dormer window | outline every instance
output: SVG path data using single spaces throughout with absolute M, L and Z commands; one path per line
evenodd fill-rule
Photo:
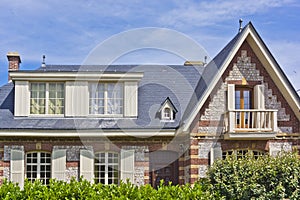
M 177 111 L 177 110 L 169 98 L 167 98 L 162 104 L 160 109 L 159 111 L 161 120 L 164 121 L 171 121 L 175 119 L 175 115 Z
M 41 82 L 39 83 L 31 83 L 30 88 L 30 114 L 35 115 L 60 115 L 64 114 L 64 83 L 45 83 Z
M 165 108 L 163 112 L 163 119 L 166 120 L 171 120 L 172 119 L 171 114 L 171 109 L 169 108 Z
M 116 83 L 110 82 L 112 83 L 90 83 L 89 86 L 89 113 L 92 115 L 122 115 L 123 113 L 124 96 L 123 92 L 124 88 L 123 83 Z

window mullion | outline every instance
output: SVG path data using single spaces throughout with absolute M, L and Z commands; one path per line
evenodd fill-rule
M 104 114 L 107 114 L 108 106 L 108 85 L 106 82 L 104 85 Z
M 108 177 L 109 179 L 108 174 L 108 154 L 109 153 L 105 152 L 105 184 L 108 184 Z
M 37 155 L 37 164 L 36 162 L 37 166 L 37 179 L 40 179 L 40 152 L 38 152 Z
M 49 83 L 46 83 L 46 92 L 45 101 L 45 105 L 46 109 L 45 107 L 45 113 L 48 114 L 49 99 Z

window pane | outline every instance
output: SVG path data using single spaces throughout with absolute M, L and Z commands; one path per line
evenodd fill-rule
M 235 107 L 236 109 L 240 109 L 241 108 L 240 105 L 240 91 L 235 91 Z
M 62 83 L 50 83 L 49 86 L 49 97 L 48 110 L 48 114 L 64 114 L 64 84 Z
M 43 114 L 45 111 L 43 106 L 45 105 L 45 96 L 46 92 L 45 88 L 45 83 L 31 83 L 30 100 L 30 114 Z
M 91 83 L 90 85 L 89 83 L 90 101 L 90 106 L 89 104 L 90 110 L 90 114 L 122 114 L 123 112 L 123 84 L 121 83 Z
M 104 184 L 107 183 L 109 184 L 114 183 L 118 183 L 119 175 L 118 165 L 119 161 L 119 157 L 117 153 L 103 152 L 96 154 L 95 165 L 95 172 L 96 182 L 99 183 L 99 182 Z
M 36 152 L 34 153 L 30 153 L 26 154 L 26 178 L 33 182 L 35 180 L 39 178 L 42 182 L 46 184 L 49 183 L 49 179 L 51 178 L 51 170 L 50 172 L 51 166 L 51 154 L 43 152 Z

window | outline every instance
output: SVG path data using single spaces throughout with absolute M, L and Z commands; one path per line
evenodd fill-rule
M 95 181 L 96 183 L 109 184 L 118 184 L 119 180 L 119 157 L 118 153 L 106 152 L 102 152 L 95 154 Z
M 64 83 L 31 83 L 30 98 L 30 114 L 50 114 L 48 115 L 64 114 Z
M 253 154 L 254 158 L 256 158 L 256 159 L 260 156 L 265 155 L 265 152 L 261 151 L 253 150 L 243 149 L 240 149 L 236 150 L 231 150 L 222 152 L 222 158 L 224 159 L 228 156 L 235 155 L 237 159 L 245 157 L 248 153 Z
M 235 93 L 235 109 L 239 109 L 243 110 L 252 109 L 252 93 L 253 93 L 251 88 L 236 88 Z M 238 112 L 236 118 L 236 127 L 239 128 L 248 128 L 250 123 L 251 119 L 250 113 L 248 112 L 240 111 L 242 112 Z
M 41 180 L 43 184 L 49 184 L 49 180 L 51 177 L 51 155 L 50 153 L 42 152 L 33 152 L 31 153 L 27 153 L 26 156 L 26 177 L 29 181 L 33 182 L 37 179 Z
M 164 111 L 163 115 L 163 119 L 171 120 L 172 119 L 171 116 L 171 109 L 169 108 L 165 108 Z
M 175 116 L 175 115 L 177 112 L 177 110 L 172 102 L 168 96 L 163 103 L 161 105 L 160 110 L 159 108 L 158 112 L 160 116 L 160 119 L 165 122 L 174 120 Z
M 90 83 L 89 86 L 89 113 L 93 115 L 119 115 L 123 114 L 123 102 L 124 98 L 123 91 L 123 83 Z

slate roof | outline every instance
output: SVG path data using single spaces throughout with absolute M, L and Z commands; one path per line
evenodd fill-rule
M 191 98 L 187 108 L 186 108 L 182 118 L 182 123 L 185 123 L 185 121 L 193 110 L 198 102 L 204 94 L 206 90 L 213 80 L 214 80 L 215 76 L 218 72 L 223 64 L 234 48 L 236 44 L 239 40 L 242 34 L 245 30 L 246 25 L 242 30 L 242 31 L 237 34 L 217 55 L 206 65 L 198 82 L 194 92 L 194 96 Z
M 251 26 L 255 30 L 253 26 L 250 22 L 219 52 L 217 56 L 204 67 L 194 66 L 173 65 L 169 66 L 165 65 L 112 65 L 108 66 L 98 65 L 83 66 L 79 65 L 48 65 L 45 67 L 41 67 L 35 70 L 20 70 L 20 72 L 28 72 L 32 73 L 39 72 L 77 72 L 81 71 L 94 72 L 143 72 L 144 76 L 139 83 L 138 98 L 138 119 L 103 119 L 97 118 L 44 118 L 22 117 L 14 118 L 13 113 L 14 85 L 11 83 L 5 85 L 0 88 L 0 129 L 40 129 L 51 130 L 108 129 L 176 129 L 185 121 L 193 110 L 213 80 L 223 64 L 234 49 L 246 29 L 247 26 Z M 170 99 L 178 111 L 174 121 L 170 122 L 161 122 L 158 117 L 157 112 L 166 98 Z
M 200 78 L 203 67 L 198 67 L 178 65 L 167 66 L 165 65 L 126 65 L 96 66 L 64 65 L 47 65 L 45 68 L 41 67 L 35 70 L 20 70 L 20 72 L 58 72 L 75 72 L 82 71 L 97 72 L 101 71 L 110 72 L 143 72 L 144 76 L 139 83 L 138 96 L 138 119 L 127 119 L 121 118 L 117 119 L 97 118 L 55 118 L 13 117 L 14 99 L 14 87 L 13 83 L 8 83 L 0 88 L 0 129 L 18 129 L 24 130 L 28 129 L 49 130 L 54 130 L 105 129 L 174 129 L 178 127 L 181 120 L 182 114 L 188 103 L 191 95 L 195 89 Z M 178 111 L 174 122 L 161 122 L 156 113 L 166 98 L 170 98 Z

